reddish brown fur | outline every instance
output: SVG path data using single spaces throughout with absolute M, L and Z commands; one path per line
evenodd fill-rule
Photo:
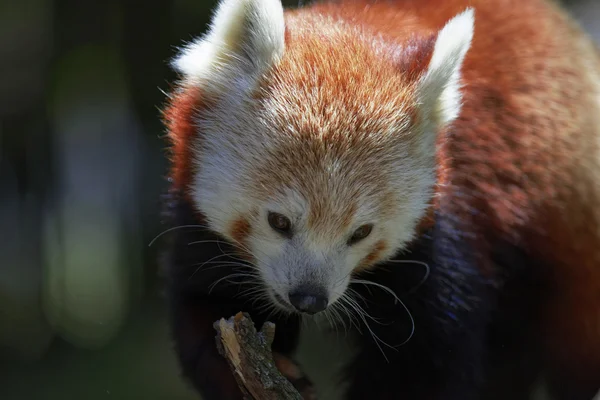
M 245 244 L 246 240 L 249 235 L 251 231 L 251 226 L 248 220 L 244 218 L 239 218 L 232 223 L 230 230 L 230 235 L 237 243 L 241 244 Z
M 291 381 L 303 378 L 304 374 L 299 367 L 294 361 L 289 358 L 278 353 L 273 353 L 273 359 L 276 366 L 281 373 L 287 378 Z
M 384 240 L 380 240 L 374 244 L 373 248 L 369 254 L 364 258 L 356 269 L 357 272 L 361 270 L 367 269 L 372 267 L 379 261 L 381 261 L 381 257 L 382 253 L 384 253 L 387 248 L 387 244 Z
M 404 71 L 407 75 L 413 79 L 417 79 L 426 69 L 432 57 L 435 44 L 436 35 L 429 35 L 428 37 L 422 38 L 413 38 L 408 40 L 397 59 L 397 64 L 401 71 Z
M 273 352 L 273 360 L 277 368 L 297 389 L 304 400 L 316 400 L 317 398 L 316 393 L 312 384 L 308 379 L 298 364 L 292 359 L 276 352 Z
M 313 199 L 312 206 L 309 212 L 307 223 L 308 229 L 319 229 L 319 224 L 331 217 L 325 213 L 330 211 L 325 207 L 322 206 L 323 202 Z M 350 202 L 350 204 L 340 209 L 338 208 L 336 213 L 339 217 L 337 226 L 339 227 L 341 232 L 345 232 L 349 228 L 357 209 L 356 202 Z
M 192 144 L 197 133 L 194 121 L 194 116 L 203 106 L 200 91 L 196 88 L 191 86 L 189 87 L 182 87 L 177 90 L 170 96 L 168 104 L 163 113 L 164 122 L 167 128 L 171 145 L 172 169 L 170 175 L 173 181 L 174 187 L 189 195 L 189 186 L 194 170 L 192 159 L 193 149 Z
M 250 262 L 255 262 L 255 258 L 248 249 L 248 238 L 252 231 L 252 227 L 250 221 L 244 217 L 240 217 L 232 222 L 228 232 L 230 236 L 237 245 L 236 248 L 236 252 L 238 256 Z
M 407 144 L 409 153 L 418 143 L 418 138 L 407 132 L 399 132 L 394 136 L 372 135 L 373 132 L 384 131 L 391 126 L 409 126 L 416 121 L 417 115 L 412 86 L 417 76 L 415 68 L 423 68 L 425 62 L 419 59 L 425 52 L 415 44 L 425 45 L 431 52 L 433 41 L 412 38 L 413 48 L 403 50 L 400 55 L 395 46 L 388 46 L 383 43 L 371 47 L 368 36 L 355 41 L 352 26 L 333 26 L 316 15 L 296 17 L 290 12 L 286 20 L 286 49 L 282 59 L 264 79 L 260 92 L 256 93 L 257 108 L 274 110 L 269 127 L 277 132 L 289 133 L 290 138 L 284 142 L 271 154 L 265 156 L 265 163 L 252 172 L 252 185 L 269 197 L 283 186 L 294 187 L 306 196 L 310 207 L 309 227 L 328 236 L 342 232 L 347 228 L 357 208 L 351 201 L 336 201 L 355 198 L 359 194 L 351 192 L 357 188 L 350 181 L 364 182 L 360 193 L 376 197 L 382 206 L 380 212 L 382 216 L 390 213 L 401 199 L 385 192 L 389 148 L 392 142 Z M 336 176 L 326 178 L 320 172 L 334 160 L 341 162 L 343 171 Z M 323 193 L 323 188 L 329 186 L 321 178 L 335 181 L 335 193 Z M 314 37 L 312 26 L 321 26 L 326 36 Z M 302 115 L 302 118 L 288 118 L 290 114 Z M 276 107 L 284 107 L 285 111 L 278 114 Z M 269 103 L 270 99 L 278 99 L 276 105 Z M 315 95 L 314 88 L 319 88 L 319 96 Z M 351 133 L 347 130 L 349 122 L 352 127 Z M 323 103 L 323 98 L 332 100 Z

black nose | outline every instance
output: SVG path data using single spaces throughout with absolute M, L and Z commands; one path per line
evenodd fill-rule
M 288 297 L 291 304 L 299 311 L 309 314 L 314 314 L 326 309 L 329 300 L 322 290 L 316 290 L 309 287 L 301 287 L 290 293 Z

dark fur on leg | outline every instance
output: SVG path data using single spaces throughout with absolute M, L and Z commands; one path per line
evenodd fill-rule
M 410 277 L 418 269 L 418 265 L 388 263 L 371 274 L 365 274 L 362 278 L 387 286 L 398 294 L 414 318 L 415 329 L 412 337 L 407 343 L 402 344 L 410 335 L 412 327 L 410 318 L 401 304 L 396 304 L 390 295 L 372 286 L 355 285 L 354 289 L 368 300 L 362 304 L 364 310 L 376 320 L 367 319 L 371 330 L 381 341 L 395 348 L 380 344 L 380 350 L 368 330 L 363 328 L 360 345 L 362 349 L 348 369 L 351 385 L 348 391 L 348 399 L 450 399 L 463 400 L 476 399 L 483 379 L 486 335 L 490 310 L 495 298 L 495 288 L 492 282 L 482 276 L 477 268 L 470 249 L 465 246 L 462 236 L 448 221 L 438 217 L 434 228 L 414 245 L 406 260 L 415 260 L 427 263 L 430 269 L 430 276 L 413 294 L 401 295 L 418 280 Z
M 220 318 L 228 318 L 240 311 L 249 313 L 259 330 L 267 318 L 266 310 L 268 305 L 243 293 L 248 290 L 253 290 L 249 275 L 253 272 L 235 256 L 235 249 L 225 241 L 198 224 L 198 218 L 188 203 L 184 201 L 175 193 L 171 193 L 167 202 L 168 215 L 174 229 L 169 236 L 168 253 L 164 259 L 166 269 L 172 334 L 183 374 L 201 394 L 204 400 L 216 400 L 241 399 L 241 394 L 226 361 L 217 351 L 213 323 Z M 279 318 L 269 318 L 276 326 L 275 340 L 272 345 L 274 351 L 289 358 L 297 345 L 299 333 L 299 318 L 292 316 Z
M 554 399 L 559 400 L 598 400 L 596 396 L 600 396 L 600 371 L 594 377 L 584 376 L 576 376 L 564 366 L 559 366 L 549 371 L 547 381 L 551 393 Z

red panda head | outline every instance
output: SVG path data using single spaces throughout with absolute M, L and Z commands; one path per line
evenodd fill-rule
M 173 64 L 183 76 L 183 92 L 199 93 L 201 106 L 195 110 L 194 133 L 186 146 L 191 149 L 189 195 L 212 229 L 249 252 L 272 300 L 284 309 L 318 312 L 342 297 L 354 273 L 389 258 L 410 241 L 433 196 L 436 174 L 435 151 L 436 133 L 458 115 L 460 109 L 459 72 L 473 34 L 473 13 L 471 9 L 453 18 L 438 34 L 397 44 L 360 26 L 313 13 L 284 14 L 279 0 L 225 0 L 219 5 L 207 35 L 185 47 Z

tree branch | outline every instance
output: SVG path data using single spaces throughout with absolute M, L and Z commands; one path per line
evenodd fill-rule
M 279 371 L 275 365 L 271 349 L 271 345 L 273 341 L 275 332 L 275 325 L 270 322 L 266 322 L 258 333 L 249 315 L 241 312 L 227 320 L 223 318 L 215 322 L 214 326 L 217 332 L 216 340 L 219 353 L 225 357 L 245 398 L 249 400 L 302 400 L 302 396 L 290 382 Z

